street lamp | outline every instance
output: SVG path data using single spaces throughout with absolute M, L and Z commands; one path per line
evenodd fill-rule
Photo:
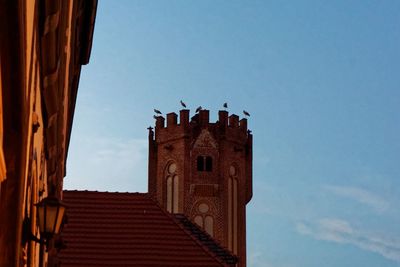
M 31 231 L 31 222 L 30 218 L 26 217 L 23 222 L 22 240 L 24 244 L 27 240 L 31 240 L 41 244 L 48 245 L 49 241 L 54 235 L 59 233 L 65 211 L 66 206 L 60 201 L 54 197 L 45 198 L 35 205 L 37 208 L 37 215 L 38 223 L 40 234 L 40 239 L 35 236 Z
M 37 208 L 37 216 L 40 234 L 40 239 L 35 236 L 30 230 L 30 219 L 28 218 L 25 219 L 23 225 L 23 240 L 31 240 L 40 243 L 40 250 L 42 251 L 44 244 L 47 252 L 49 241 L 54 235 L 59 233 L 60 228 L 65 211 L 65 205 L 55 197 L 46 197 L 34 206 L 38 207 Z M 22 242 L 25 243 L 25 241 Z
M 45 239 L 47 246 L 48 240 L 52 238 L 54 234 L 58 234 L 59 232 L 62 221 L 65 211 L 65 205 L 55 197 L 48 197 L 45 198 L 35 205 L 37 208 L 37 212 L 39 224 L 39 228 L 41 237 L 41 239 Z
M 39 249 L 39 266 L 42 267 L 43 263 L 44 247 L 46 247 L 47 252 L 50 239 L 55 235 L 59 233 L 65 211 L 66 205 L 54 197 L 46 197 L 34 206 L 38 207 L 37 208 L 37 216 L 40 234 L 40 239 L 35 236 L 31 231 L 31 222 L 30 218 L 26 217 L 23 222 L 22 240 L 23 244 L 29 240 L 36 242 L 40 244 Z

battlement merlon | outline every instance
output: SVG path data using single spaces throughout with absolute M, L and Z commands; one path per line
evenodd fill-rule
M 167 128 L 171 128 L 177 125 L 177 119 L 178 115 L 176 113 L 172 112 L 173 113 L 168 113 L 167 116 Z
M 234 114 L 229 115 L 227 111 L 221 109 L 218 113 L 218 120 L 214 123 L 210 122 L 209 118 L 210 114 L 209 110 L 202 109 L 191 118 L 190 117 L 190 110 L 186 109 L 179 110 L 179 123 L 178 120 L 178 115 L 174 112 L 169 113 L 166 115 L 166 119 L 161 115 L 156 117 L 155 129 L 154 130 L 156 140 L 163 132 L 176 135 L 189 134 L 194 129 L 199 127 L 202 128 L 218 128 L 219 133 L 236 138 L 236 137 L 240 137 L 239 139 L 246 140 L 250 133 L 248 129 L 247 119 L 245 118 L 240 119 L 238 115 Z

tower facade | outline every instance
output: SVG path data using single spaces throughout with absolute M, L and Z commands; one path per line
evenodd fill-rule
M 219 120 L 214 123 L 209 123 L 209 110 L 202 110 L 190 119 L 188 110 L 180 110 L 179 119 L 177 113 L 169 113 L 166 117 L 166 126 L 164 117 L 157 116 L 155 129 L 149 128 L 149 194 L 155 199 L 170 213 L 182 213 L 200 226 L 224 246 L 231 250 L 239 259 L 238 266 L 242 267 L 246 265 L 246 205 L 252 198 L 252 136 L 247 127 L 247 119 L 241 119 L 236 115 L 228 115 L 228 111 L 219 111 Z

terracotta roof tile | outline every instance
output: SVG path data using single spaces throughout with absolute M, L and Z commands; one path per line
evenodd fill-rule
M 61 235 L 68 248 L 59 251 L 60 267 L 100 266 L 172 266 L 176 267 L 183 266 L 207 267 L 220 266 L 231 266 L 231 255 L 225 254 L 221 257 L 216 250 L 212 250 L 213 245 L 208 245 L 198 240 L 199 236 L 184 224 L 182 217 L 176 219 L 158 206 L 147 194 L 139 193 L 117 193 L 86 191 L 64 191 L 63 200 L 67 206 L 67 216 L 68 220 Z

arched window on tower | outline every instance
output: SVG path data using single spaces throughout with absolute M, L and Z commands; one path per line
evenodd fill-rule
M 212 170 L 212 158 L 210 156 L 206 156 L 208 157 L 205 157 L 205 169 L 206 171 L 211 172 Z
M 205 216 L 204 221 L 204 227 L 205 231 L 211 235 L 212 237 L 214 233 L 213 229 L 214 223 L 213 217 L 211 216 Z
M 237 253 L 237 244 L 238 222 L 238 171 L 236 166 L 231 165 L 229 170 L 228 187 L 228 247 L 233 253 Z
M 177 174 L 177 168 L 175 163 L 170 163 L 167 168 L 166 173 L 166 190 L 167 206 L 166 208 L 168 212 L 173 213 L 178 213 L 179 193 L 179 177 Z
M 197 215 L 196 217 L 195 215 L 194 221 L 197 225 L 203 228 L 204 224 L 203 221 L 203 217 L 199 215 Z
M 198 156 L 197 159 L 197 170 L 200 171 L 204 171 L 204 160 L 203 156 Z
M 205 230 L 210 236 L 214 236 L 214 219 L 210 214 L 210 206 L 203 202 L 197 206 L 196 210 L 196 214 L 194 217 L 194 222 L 199 226 Z
M 197 169 L 198 171 L 202 171 L 211 172 L 212 170 L 212 161 L 213 161 L 211 156 L 198 156 L 197 159 Z

